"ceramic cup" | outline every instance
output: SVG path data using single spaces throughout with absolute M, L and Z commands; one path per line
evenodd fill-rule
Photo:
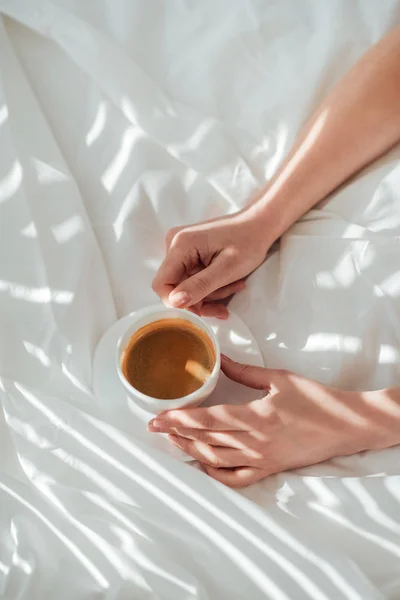
M 117 342 L 116 355 L 116 366 L 119 377 L 127 392 L 129 399 L 142 409 L 155 415 L 167 410 L 198 406 L 207 399 L 216 387 L 220 371 L 220 348 L 214 332 L 208 324 L 195 314 L 182 309 L 169 308 L 162 305 L 156 305 L 141 310 L 134 314 L 126 329 Z M 124 376 L 122 370 L 122 361 L 125 350 L 131 338 L 141 327 L 166 318 L 185 320 L 200 328 L 210 339 L 213 345 L 216 359 L 212 373 L 205 383 L 195 391 L 183 397 L 174 399 L 157 399 L 142 393 L 133 387 Z

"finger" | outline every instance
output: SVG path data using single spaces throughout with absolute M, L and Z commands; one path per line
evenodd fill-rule
M 246 285 L 245 281 L 242 279 L 237 281 L 218 289 L 210 294 L 206 299 L 206 301 L 213 300 L 217 300 L 226 298 L 244 289 Z
M 150 421 L 148 425 L 149 432 L 160 432 L 169 433 L 172 427 L 178 427 L 198 429 L 225 431 L 247 431 L 251 429 L 251 425 L 246 423 L 243 418 L 241 405 L 220 405 L 207 408 L 175 409 L 162 413 Z
M 196 302 L 196 304 L 192 304 L 187 310 L 188 310 L 193 313 L 199 317 L 201 317 L 201 313 L 200 310 L 203 305 L 203 301 L 199 302 Z M 201 265 L 197 265 L 191 269 L 186 269 L 186 274 L 185 279 L 187 279 L 198 273 L 204 269 L 205 268 Z
M 172 301 L 168 301 L 169 304 L 176 307 L 185 307 L 186 305 L 188 311 L 192 312 L 198 316 L 202 316 L 200 310 L 203 304 L 203 301 L 198 302 L 189 306 L 187 306 L 188 297 L 184 291 L 183 295 L 182 293 L 177 297 L 171 296 Z M 184 276 L 176 283 L 178 284 L 187 279 L 193 276 L 203 270 L 204 266 L 200 264 L 196 264 L 190 268 L 185 264 L 185 271 Z M 176 284 L 170 291 L 170 294 L 176 288 Z
M 190 306 L 202 300 L 218 289 L 228 284 L 232 278 L 226 257 L 218 256 L 210 265 L 197 273 L 181 282 L 170 294 L 169 301 L 173 306 L 177 306 L 176 302 L 180 302 L 179 306 Z
M 252 467 L 242 467 L 235 469 L 216 468 L 207 464 L 202 464 L 207 474 L 225 485 L 234 488 L 239 488 L 247 486 L 256 482 L 266 477 L 266 473 L 260 469 Z
M 191 456 L 196 460 L 216 468 L 228 468 L 245 465 L 249 464 L 249 459 L 243 452 L 239 450 L 220 447 L 215 447 L 199 442 L 189 440 L 185 438 L 180 438 L 171 434 L 169 438 L 172 443 Z
M 178 283 L 180 283 L 185 276 L 185 265 L 182 253 L 177 249 L 172 249 L 167 254 L 157 273 L 157 274 L 152 283 L 152 287 L 165 304 L 168 304 L 168 300 L 171 293 L 175 288 Z M 185 304 L 180 298 L 175 298 L 175 302 L 174 306 L 178 307 Z
M 187 310 L 200 317 L 201 316 L 201 312 L 199 308 L 196 307 L 199 305 L 194 305 L 196 306 L 192 306 L 186 309 Z
M 230 379 L 236 382 L 249 387 L 262 390 L 269 391 L 270 387 L 270 383 L 268 377 L 268 370 L 264 368 L 248 365 L 235 362 L 225 355 L 221 353 L 221 368 L 224 374 Z
M 167 253 L 169 249 L 173 240 L 178 233 L 184 228 L 182 227 L 174 227 L 169 230 L 165 236 L 165 244 Z
M 223 320 L 227 320 L 229 317 L 229 311 L 227 307 L 222 304 L 216 303 L 204 303 L 199 310 L 201 316 L 206 317 L 212 317 L 217 318 Z
M 220 446 L 238 449 L 250 449 L 252 440 L 254 442 L 246 432 L 227 431 L 225 432 L 211 431 L 199 429 L 195 429 L 176 427 L 174 427 L 170 430 L 173 435 L 195 441 L 199 441 L 212 446 Z

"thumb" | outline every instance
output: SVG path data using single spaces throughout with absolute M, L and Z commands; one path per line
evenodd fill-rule
M 225 355 L 221 354 L 221 368 L 224 374 L 230 379 L 240 384 L 256 389 L 267 391 L 270 389 L 270 382 L 268 376 L 268 370 L 265 368 L 238 363 L 233 361 Z
M 224 258 L 216 258 L 210 265 L 184 280 L 169 294 L 168 300 L 171 305 L 177 307 L 189 307 L 201 301 L 210 294 L 234 280 L 233 276 L 226 267 Z

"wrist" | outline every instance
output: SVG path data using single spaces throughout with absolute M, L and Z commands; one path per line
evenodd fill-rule
M 283 206 L 278 200 L 274 201 L 267 201 L 264 195 L 259 194 L 256 198 L 251 200 L 249 204 L 241 211 L 244 220 L 250 224 L 252 230 L 258 238 L 259 242 L 266 254 L 270 248 L 279 238 L 285 230 L 282 221 L 282 214 Z
M 364 409 L 366 428 L 366 449 L 371 450 L 384 449 L 395 445 L 400 444 L 400 388 L 391 388 L 376 391 L 362 392 L 361 395 Z
M 287 158 L 272 180 L 249 201 L 248 210 L 268 232 L 270 246 L 287 231 L 297 220 L 320 201 L 333 187 L 327 184 L 326 174 L 317 167 L 315 162 L 299 162 L 299 156 L 295 153 Z
M 389 389 L 376 391 L 358 392 L 346 392 L 338 391 L 337 399 L 344 407 L 342 432 L 346 439 L 346 455 L 362 451 L 383 449 L 400 444 L 400 389 Z
M 298 189 L 297 193 L 272 184 L 265 189 L 259 192 L 250 202 L 244 210 L 254 222 L 256 227 L 263 230 L 269 249 L 296 221 L 300 217 L 312 206 L 312 203 L 305 201 Z

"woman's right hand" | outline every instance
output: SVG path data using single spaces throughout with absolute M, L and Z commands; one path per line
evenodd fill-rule
M 153 289 L 166 305 L 182 308 L 190 308 L 205 316 L 214 316 L 220 318 L 227 318 L 228 312 L 225 306 L 214 301 L 228 297 L 244 288 L 244 278 L 262 263 L 270 246 L 262 219 L 251 211 L 246 209 L 238 213 L 190 226 L 171 229 L 166 236 L 166 256 L 153 282 Z

